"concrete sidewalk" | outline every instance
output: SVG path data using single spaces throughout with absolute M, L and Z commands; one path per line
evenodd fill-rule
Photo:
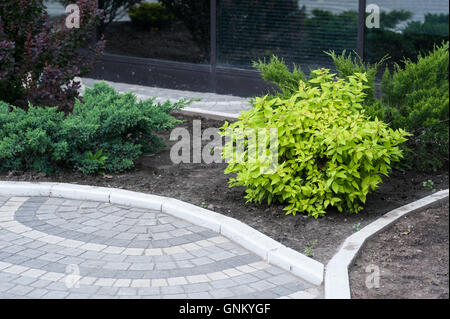
M 159 211 L 85 200 L 76 200 L 63 198 L 0 196 L 0 298 L 50 298 L 54 299 L 131 298 L 209 299 L 214 298 L 264 299 L 281 298 L 316 298 L 320 292 L 318 288 L 287 271 L 268 263 L 235 242 L 215 232 Z
M 173 102 L 185 98 L 202 99 L 199 101 L 194 102 L 186 108 L 183 110 L 188 113 L 195 114 L 210 115 L 210 117 L 215 117 L 219 119 L 224 118 L 235 118 L 244 110 L 249 110 L 251 106 L 248 99 L 230 95 L 222 95 L 218 94 L 168 89 L 135 85 L 123 83 L 104 81 L 122 93 L 131 92 L 141 99 L 147 99 L 153 97 L 155 97 L 157 101 L 164 101 L 169 100 Z M 82 85 L 88 87 L 92 87 L 94 83 L 100 81 L 88 78 L 82 78 Z M 83 86 L 81 91 L 85 91 Z

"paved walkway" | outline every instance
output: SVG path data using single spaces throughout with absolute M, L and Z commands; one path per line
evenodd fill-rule
M 277 267 L 270 265 L 254 254 L 214 232 L 159 212 L 96 202 L 43 197 L 0 197 L 0 298 L 310 298 L 319 294 L 319 290 L 295 276 Z
M 206 93 L 159 88 L 135 85 L 105 81 L 112 86 L 119 92 L 131 92 L 137 95 L 138 98 L 147 99 L 152 97 L 156 97 L 156 100 L 163 101 L 169 100 L 176 101 L 185 98 L 196 98 L 201 100 L 197 102 L 193 102 L 189 107 L 189 109 L 195 109 L 199 111 L 211 111 L 234 115 L 238 114 L 243 110 L 249 110 L 251 106 L 247 99 L 229 95 L 223 95 L 211 93 Z M 92 87 L 97 80 L 86 78 L 82 78 L 82 84 L 88 87 Z

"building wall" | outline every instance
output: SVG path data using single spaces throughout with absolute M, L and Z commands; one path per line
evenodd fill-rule
M 176 19 L 169 24 L 161 26 L 138 26 L 126 15 L 119 18 L 105 29 L 107 44 L 105 56 L 91 75 L 100 78 L 173 88 L 251 95 L 268 89 L 251 66 L 252 62 L 275 55 L 281 57 L 289 64 L 295 63 L 305 70 L 320 67 L 332 67 L 330 59 L 323 51 L 356 51 L 362 34 L 358 34 L 358 0 L 217 0 L 216 25 L 216 47 L 211 58 L 209 34 L 197 35 L 205 28 L 209 29 L 210 23 L 209 6 L 210 0 L 186 0 L 196 3 L 198 10 L 205 10 L 206 15 L 199 21 L 198 28 L 191 29 L 182 21 Z M 366 0 L 367 4 L 377 4 L 384 15 L 397 10 L 406 10 L 412 12 L 409 18 L 398 21 L 394 26 L 387 26 L 388 20 L 381 18 L 380 29 L 366 29 L 364 37 L 365 43 L 364 58 L 372 63 L 389 53 L 392 62 L 398 62 L 405 56 L 413 59 L 420 51 L 432 49 L 433 44 L 448 38 L 448 21 L 449 5 L 447 0 Z M 64 14 L 64 8 L 53 0 L 48 0 L 48 12 L 54 16 Z M 428 13 L 445 15 L 439 19 L 432 16 L 425 18 Z

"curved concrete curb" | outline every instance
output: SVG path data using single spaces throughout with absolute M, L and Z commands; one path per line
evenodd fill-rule
M 421 210 L 448 198 L 449 189 L 441 191 L 391 211 L 347 238 L 338 251 L 328 263 L 325 268 L 324 289 L 324 295 L 325 299 L 351 299 L 350 287 L 349 283 L 348 268 L 356 257 L 363 245 L 368 239 L 384 229 L 401 217 L 418 210 Z
M 194 205 L 170 198 L 118 189 L 62 183 L 20 182 L 12 182 L 0 181 L 0 195 L 21 196 L 39 196 L 98 201 L 127 206 L 131 206 L 139 208 L 157 210 L 188 221 L 196 225 L 215 231 L 232 240 L 261 257 L 268 262 L 290 272 L 315 285 L 320 285 L 323 281 L 324 268 L 323 264 L 291 249 L 237 220 Z

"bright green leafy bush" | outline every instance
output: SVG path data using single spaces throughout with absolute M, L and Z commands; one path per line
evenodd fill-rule
M 0 171 L 9 170 L 27 170 L 51 172 L 59 168 L 74 168 L 86 174 L 104 171 L 117 172 L 133 168 L 138 157 L 144 153 L 154 152 L 163 144 L 154 132 L 171 128 L 179 122 L 168 113 L 172 110 L 182 108 L 187 102 L 183 100 L 173 104 L 167 102 L 163 104 L 154 103 L 153 99 L 138 102 L 133 94 L 120 94 L 104 82 L 95 84 L 93 89 L 87 89 L 83 97 L 83 102 L 77 100 L 74 106 L 73 113 L 66 117 L 54 108 L 30 107 L 27 112 L 0 101 Z
M 239 120 L 231 124 L 226 123 L 222 128 L 222 134 L 232 138 L 225 145 L 223 154 L 228 161 L 227 173 L 235 173 L 236 177 L 230 179 L 230 186 L 246 186 L 246 200 L 253 202 L 279 202 L 286 203 L 285 209 L 289 215 L 304 212 L 311 216 L 318 217 L 325 214 L 328 207 L 333 206 L 342 211 L 356 212 L 360 211 L 368 193 L 374 190 L 381 181 L 381 175 L 387 175 L 392 162 L 397 161 L 403 156 L 398 144 L 406 141 L 407 133 L 400 129 L 395 131 L 379 120 L 371 120 L 364 114 L 362 103 L 364 99 L 367 79 L 365 74 L 359 74 L 343 79 L 337 79 L 325 69 L 313 71 L 313 79 L 308 83 L 300 82 L 297 91 L 289 99 L 268 97 L 256 98 L 253 109 L 242 114 Z M 232 132 L 259 128 L 276 128 L 278 132 L 278 166 L 275 171 L 268 173 L 260 170 L 259 161 L 248 161 L 249 141 L 244 141 L 245 151 L 243 155 L 232 158 L 224 155 L 236 152 L 237 143 Z

